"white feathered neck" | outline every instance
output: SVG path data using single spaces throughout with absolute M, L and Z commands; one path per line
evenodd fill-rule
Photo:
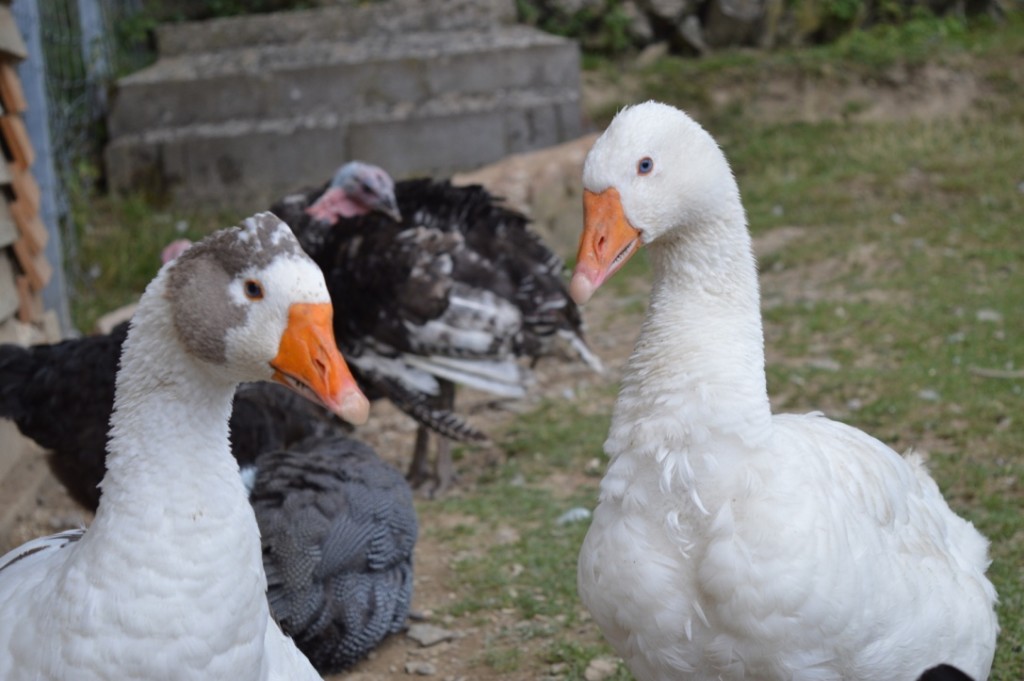
M 197 488 L 206 484 L 225 485 L 234 492 L 239 468 L 230 451 L 228 426 L 235 383 L 198 362 L 177 342 L 168 342 L 175 334 L 172 314 L 164 294 L 164 276 L 162 272 L 149 286 L 137 312 L 125 343 L 117 379 L 106 475 L 103 482 L 103 501 L 97 514 L 97 520 L 108 514 L 131 513 L 137 498 L 142 497 L 152 502 L 163 497 L 175 512 L 181 509 L 183 499 L 207 503 L 210 497 Z M 190 470 L 188 477 L 180 475 L 181 470 Z
M 215 373 L 184 350 L 180 343 L 167 341 L 175 337 L 172 313 L 165 294 L 165 271 L 146 290 L 126 339 L 117 384 L 106 475 L 102 483 L 103 495 L 87 540 L 102 534 L 109 522 L 120 525 L 148 521 L 155 505 L 165 505 L 164 516 L 190 519 L 182 527 L 185 543 L 194 530 L 193 519 L 210 515 L 209 522 L 218 517 L 241 524 L 230 524 L 220 528 L 236 549 L 246 544 L 248 551 L 238 559 L 247 560 L 260 551 L 258 537 L 253 532 L 255 521 L 239 477 L 239 466 L 230 453 L 228 426 L 235 383 Z M 149 508 L 150 512 L 140 514 L 140 508 Z M 158 541 L 167 542 L 166 534 Z
M 259 667 L 246 670 L 260 656 L 242 655 L 232 660 L 231 647 L 255 642 L 262 646 L 269 618 L 258 528 L 229 445 L 229 420 L 235 384 L 189 355 L 175 339 L 172 317 L 164 290 L 167 268 L 146 288 L 125 343 L 117 383 L 103 494 L 94 522 L 76 547 L 77 568 L 92 586 L 116 591 L 132 588 L 132 579 L 145 580 L 138 588 L 153 592 L 152 609 L 140 606 L 116 614 L 126 630 L 163 638 L 169 621 L 186 631 L 179 640 L 166 640 L 151 654 L 177 658 L 184 678 L 185 670 L 223 664 L 226 675 L 261 679 Z M 230 602 L 234 610 L 228 623 L 211 614 Z M 208 602 L 210 612 L 195 607 Z
M 765 442 L 771 433 L 771 415 L 765 380 L 763 340 L 756 269 L 742 208 L 738 201 L 700 233 L 667 234 L 646 246 L 653 270 L 653 285 L 648 313 L 623 377 L 623 382 L 614 411 L 607 449 L 612 458 L 621 450 L 634 452 L 647 450 L 656 456 L 667 444 L 676 452 L 687 452 L 705 440 L 711 431 L 737 437 L 749 445 Z

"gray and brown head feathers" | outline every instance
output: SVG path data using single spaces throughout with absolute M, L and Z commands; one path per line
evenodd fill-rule
M 245 219 L 241 225 L 216 232 L 185 251 L 168 266 L 167 297 L 171 301 L 176 331 L 187 349 L 193 354 L 209 363 L 220 364 L 225 361 L 227 330 L 245 324 L 246 310 L 227 295 L 227 288 L 231 281 L 246 271 L 266 268 L 275 258 L 288 257 L 308 259 L 289 227 L 272 213 L 262 212 Z M 194 305 L 195 300 L 203 300 L 203 306 Z

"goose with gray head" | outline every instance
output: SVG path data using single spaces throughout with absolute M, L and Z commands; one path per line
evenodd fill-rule
M 287 225 L 266 212 L 246 220 L 242 226 L 215 233 L 163 268 L 147 288 L 130 326 L 118 374 L 103 496 L 92 527 L 34 540 L 0 557 L 0 677 L 8 681 L 74 679 L 105 680 L 141 679 L 174 681 L 222 678 L 272 680 L 321 678 L 269 615 L 259 533 L 229 444 L 228 423 L 234 391 L 240 381 L 279 381 L 354 423 L 364 422 L 368 409 L 333 341 L 330 300 L 320 270 L 302 251 Z
M 924 668 L 952 663 L 978 681 L 988 677 L 998 631 L 994 588 L 987 578 L 987 541 L 974 527 L 951 511 L 918 455 L 901 456 L 868 434 L 818 415 L 772 415 L 767 397 L 757 275 L 739 190 L 724 155 L 710 135 L 682 111 L 650 101 L 621 111 L 591 149 L 584 166 L 585 224 L 571 290 L 581 304 L 641 246 L 647 250 L 654 270 L 650 306 L 622 381 L 605 448 L 610 458 L 596 510 L 578 560 L 578 590 L 599 626 L 639 681 L 688 679 L 829 680 L 889 681 L 916 678 Z

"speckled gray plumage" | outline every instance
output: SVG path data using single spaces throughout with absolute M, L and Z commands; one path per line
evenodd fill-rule
M 289 224 L 304 250 L 314 258 L 322 249 L 327 235 L 332 228 L 331 224 L 318 220 L 307 213 L 307 210 L 313 202 L 314 197 L 319 197 L 330 186 L 330 182 L 308 192 L 291 194 L 274 203 L 270 208 L 271 212 Z
M 204 248 L 200 250 L 188 249 L 172 262 L 178 277 L 195 260 L 213 256 L 221 268 L 230 276 L 235 276 L 247 269 L 258 269 L 266 267 L 276 258 L 288 255 L 304 257 L 305 253 L 289 226 L 273 213 L 264 211 L 247 218 L 234 228 L 220 230 L 203 239 Z M 176 286 L 173 282 L 168 284 L 169 291 Z M 239 241 L 245 246 L 239 248 Z
M 383 638 L 405 628 L 412 596 L 413 578 L 412 555 L 418 532 L 411 492 L 401 473 L 382 461 L 368 445 L 346 437 L 311 438 L 287 450 L 266 453 L 256 460 L 257 478 L 250 499 L 260 524 L 268 583 L 268 596 L 275 618 L 322 673 L 332 673 L 350 667 L 380 643 Z

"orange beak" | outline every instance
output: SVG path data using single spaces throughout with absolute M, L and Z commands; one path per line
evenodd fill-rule
M 337 348 L 332 327 L 333 307 L 328 303 L 300 303 L 291 305 L 288 325 L 281 339 L 278 354 L 270 363 L 275 372 L 272 378 L 314 402 L 321 404 L 348 422 L 358 425 L 366 422 L 370 404 L 358 387 L 346 363 Z
M 640 247 L 640 232 L 630 224 L 624 213 L 618 191 L 614 188 L 609 188 L 599 193 L 584 190 L 584 226 L 580 241 L 576 265 L 570 286 L 570 294 L 576 303 L 581 305 L 588 301 L 596 289 L 613 274 L 620 269 Z

